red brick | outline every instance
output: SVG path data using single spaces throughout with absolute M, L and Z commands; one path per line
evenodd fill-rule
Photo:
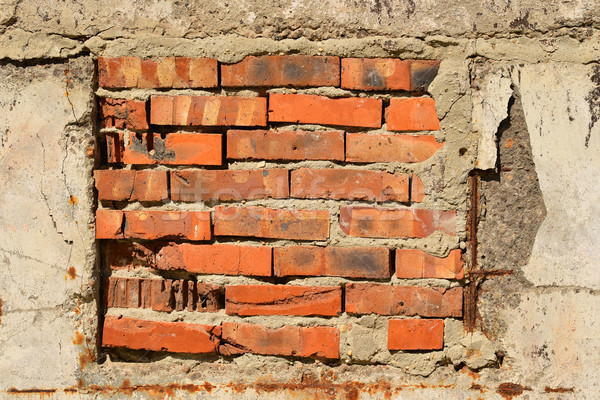
M 119 132 L 118 136 L 114 135 L 107 141 L 108 151 L 108 162 L 114 162 L 137 165 L 150 165 L 154 164 L 173 165 L 202 165 L 217 166 L 222 164 L 222 134 L 212 133 L 208 134 L 196 133 L 168 133 L 163 140 L 161 134 L 141 133 L 130 133 L 128 146 L 124 147 L 123 135 L 128 134 Z
M 168 198 L 167 171 L 149 170 L 138 171 L 136 170 L 96 170 L 94 173 L 96 190 L 98 190 L 98 200 L 115 201 L 128 201 L 155 202 L 167 200 Z
M 346 58 L 342 60 L 342 73 L 341 78 L 342 88 L 358 90 L 410 90 L 410 60 L 406 60 L 383 58 L 366 59 L 364 58 Z
M 434 60 L 412 60 L 410 65 L 411 85 L 411 91 L 420 91 L 424 92 L 428 90 L 430 84 L 437 75 L 440 63 L 440 61 Z
M 255 354 L 302 357 L 335 359 L 339 358 L 339 332 L 337 328 L 331 327 L 305 327 L 287 326 L 276 329 L 270 329 L 260 325 L 248 324 L 241 324 L 225 321 L 222 325 L 222 339 L 219 352 L 224 355 L 251 353 Z
M 142 59 L 135 57 L 98 57 L 99 86 L 109 88 L 213 88 L 218 86 L 217 60 L 209 58 L 169 57 L 162 58 Z
M 274 247 L 274 270 L 275 276 L 337 276 L 353 278 L 364 278 L 385 279 L 391 277 L 389 252 L 388 248 L 372 247 L 325 247 L 303 246 Z
M 339 131 L 275 131 L 257 130 L 253 131 L 231 130 L 227 132 L 227 159 L 234 159 L 294 160 L 329 160 L 344 161 L 344 133 Z
M 214 232 L 216 236 L 239 236 L 299 240 L 323 240 L 329 238 L 329 211 L 325 210 L 272 209 L 260 207 L 229 207 L 217 206 L 215 210 L 215 221 Z
M 108 98 L 101 98 L 100 101 L 99 113 L 100 125 L 101 128 L 112 128 L 138 130 L 148 130 L 148 125 L 146 111 L 146 103 L 142 101 Z
M 425 196 L 426 195 L 424 186 L 421 179 L 416 175 L 414 174 L 412 175 L 411 186 L 411 201 L 414 202 L 420 202 L 424 200 Z
M 435 101 L 430 98 L 395 98 L 390 100 L 390 106 L 386 108 L 385 115 L 387 129 L 393 131 L 412 131 L 435 130 L 439 130 L 439 121 L 435 107 Z
M 394 319 L 388 321 L 388 350 L 439 350 L 443 349 L 444 337 L 444 320 L 404 319 L 398 320 Z
M 291 172 L 291 196 L 295 198 L 307 198 L 311 199 L 322 198 L 349 200 L 389 201 L 408 202 L 408 175 L 383 172 L 345 169 L 312 169 L 302 168 Z
M 461 279 L 464 277 L 462 255 L 461 250 L 457 249 L 451 251 L 447 257 L 438 257 L 430 255 L 422 251 L 414 249 L 396 249 L 396 277 L 406 279 L 430 278 L 451 279 Z
M 110 268 L 115 270 L 124 269 L 133 269 L 139 267 L 148 267 L 153 268 L 155 265 L 155 260 L 156 246 L 152 243 L 125 242 L 109 241 L 104 248 Z
M 108 210 L 98 210 L 96 215 L 97 223 L 96 239 L 116 239 L 127 238 L 153 240 L 163 238 L 175 238 L 191 240 L 206 240 L 211 238 L 210 212 L 166 211 L 130 211 Z M 126 226 L 123 232 L 121 226 Z
M 295 55 L 276 55 L 274 56 L 249 56 L 242 61 L 231 65 L 221 64 L 221 85 L 225 87 L 245 87 L 289 86 L 302 87 L 325 86 L 339 86 L 340 80 L 340 57 Z
M 350 236 L 392 238 L 396 237 L 411 238 L 422 238 L 427 237 L 436 231 L 444 232 L 451 235 L 455 235 L 456 225 L 456 211 L 443 211 L 420 209 L 402 209 L 343 206 L 340 209 L 340 226 L 343 232 Z
M 289 198 L 289 188 L 288 171 L 284 169 L 264 169 L 262 170 L 213 170 L 171 171 L 171 197 L 173 201 L 181 201 L 186 202 L 247 200 L 271 198 Z
M 271 93 L 269 97 L 269 122 L 289 122 L 315 124 L 343 126 L 372 127 L 377 128 L 381 127 L 382 100 L 369 98 L 338 98 L 334 99 L 322 96 L 293 94 L 283 94 Z
M 194 244 L 176 244 L 172 243 L 159 250 L 157 257 L 157 268 L 164 270 L 184 270 L 192 273 L 205 274 L 239 275 L 260 276 L 270 276 L 272 255 L 271 247 L 242 246 L 226 244 L 200 245 Z
M 205 353 L 216 353 L 220 342 L 219 339 L 221 331 L 221 327 L 179 322 L 162 322 L 111 316 L 107 316 L 104 321 L 102 341 L 104 347 L 122 347 L 137 350 L 164 351 L 179 353 L 190 353 L 194 354 Z
M 346 161 L 366 163 L 375 162 L 396 162 L 413 163 L 425 161 L 435 154 L 444 144 L 437 142 L 434 136 L 428 135 L 378 135 L 359 133 L 348 133 L 346 139 Z
M 238 286 L 226 286 L 225 297 L 225 308 L 228 315 L 250 316 L 255 315 L 277 315 L 322 316 L 335 316 L 341 313 L 341 290 L 340 286 L 324 287 L 276 285 L 240 285 Z
M 267 99 L 259 97 L 212 96 L 151 96 L 151 123 L 158 125 L 175 125 L 180 126 L 193 125 L 216 126 L 265 126 L 267 113 Z
M 366 283 L 348 283 L 346 287 L 346 301 L 345 311 L 354 314 L 368 314 L 373 313 L 383 315 L 398 315 L 432 317 L 462 317 L 462 288 L 458 287 L 448 289 L 431 287 L 393 286 L 384 284 Z
M 124 238 L 123 225 L 123 212 L 120 211 L 101 209 L 96 210 L 96 239 L 120 239 Z
M 122 278 L 110 277 L 107 281 L 104 288 L 105 292 L 105 303 L 108 308 L 116 307 L 125 308 L 140 308 L 141 290 L 141 284 L 142 280 L 137 278 Z

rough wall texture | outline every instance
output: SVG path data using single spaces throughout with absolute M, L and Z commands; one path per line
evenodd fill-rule
M 540 3 L 533 1 L 439 3 L 406 1 L 282 2 L 267 6 L 260 2 L 191 3 L 181 2 L 35 2 L 3 1 L 0 10 L 0 192 L 1 196 L 0 363 L 2 397 L 91 398 L 162 398 L 173 395 L 184 398 L 358 398 L 553 398 L 594 399 L 600 395 L 598 319 L 598 253 L 599 114 L 600 4 L 596 1 Z M 464 249 L 467 262 L 463 281 L 473 319 L 473 333 L 463 330 L 462 322 L 445 333 L 445 351 L 432 357 L 401 351 L 392 365 L 310 362 L 288 358 L 246 354 L 226 362 L 209 356 L 192 357 L 165 352 L 107 351 L 97 343 L 103 306 L 100 291 L 102 249 L 95 241 L 96 194 L 91 170 L 101 164 L 98 97 L 115 97 L 110 90 L 99 88 L 96 72 L 99 57 L 213 57 L 224 63 L 239 62 L 246 56 L 284 53 L 346 57 L 384 57 L 441 60 L 438 75 L 429 88 L 441 123 L 435 138 L 446 143 L 437 160 L 408 167 L 400 162 L 387 172 L 417 173 L 428 194 L 421 207 L 457 210 L 457 234 L 452 240 L 438 235 L 418 243 L 413 239 L 401 239 L 401 244 L 443 257 L 452 249 Z M 358 360 L 371 360 L 371 348 L 387 344 L 381 319 L 370 314 L 360 318 L 347 338 Z M 305 93 L 347 97 L 343 90 L 319 87 Z M 236 169 L 275 168 L 276 163 L 240 162 Z M 144 88 L 131 90 L 128 98 L 146 102 L 151 94 Z M 383 239 L 376 243 L 395 248 L 399 239 Z M 163 321 L 175 322 L 179 315 L 170 313 Z M 478 196 L 468 196 L 476 186 Z M 191 94 L 184 88 L 176 94 Z

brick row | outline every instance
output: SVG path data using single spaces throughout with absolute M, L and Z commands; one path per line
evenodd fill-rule
M 316 160 L 343 161 L 358 163 L 391 162 L 416 163 L 425 161 L 432 157 L 445 144 L 437 142 L 434 136 L 422 135 L 348 133 L 332 131 L 230 130 L 226 136 L 226 154 L 228 160 L 268 160 L 291 161 Z M 165 134 L 148 133 L 106 132 L 107 162 L 140 165 L 185 165 L 220 166 L 223 162 L 222 158 L 223 134 L 217 133 L 191 133 L 177 132 Z
M 308 327 L 286 326 L 274 329 L 255 324 L 224 322 L 220 325 L 191 324 L 183 322 L 162 322 L 113 316 L 107 316 L 104 321 L 102 341 L 103 347 L 198 354 L 213 353 L 227 356 L 250 353 L 254 354 L 288 356 L 307 358 L 339 359 L 339 332 L 337 328 L 322 326 Z
M 202 312 L 215 312 L 222 308 L 220 301 L 220 289 L 219 285 L 200 283 L 188 280 L 152 279 L 128 278 L 109 277 L 105 283 L 105 303 L 108 308 L 147 308 L 156 311 L 170 312 L 174 310 L 179 311 L 184 310 Z
M 170 200 L 184 202 L 236 201 L 272 198 L 281 200 L 285 198 L 355 200 L 409 202 L 409 175 L 383 172 L 347 169 L 314 169 L 302 168 L 291 172 L 291 179 L 288 179 L 288 169 L 240 170 L 202 170 L 188 171 L 182 170 L 169 172 L 157 170 L 95 170 L 94 177 L 99 201 L 155 202 Z M 412 191 L 414 201 L 421 201 L 424 196 L 421 182 L 413 176 Z
M 249 56 L 239 62 L 232 64 L 219 64 L 216 59 L 208 58 L 173 57 L 151 58 L 144 59 L 135 57 L 98 57 L 99 85 L 106 88 L 213 88 L 218 86 L 219 68 L 221 77 L 220 85 L 224 87 L 266 87 L 281 86 L 307 87 L 330 86 L 356 90 L 378 90 L 425 91 L 438 72 L 440 61 L 426 60 L 404 60 L 388 58 L 342 58 L 330 56 L 283 55 Z
M 216 206 L 215 209 L 214 236 L 228 236 L 299 240 L 326 240 L 329 236 L 329 210 L 274 209 L 261 207 Z M 100 209 L 96 214 L 96 239 L 142 239 L 151 240 L 165 238 L 175 238 L 195 241 L 212 239 L 210 211 L 197 212 L 179 211 L 128 211 Z M 454 236 L 456 228 L 456 212 L 419 209 L 404 209 L 350 206 L 341 206 L 339 223 L 342 231 L 349 236 L 379 238 L 425 238 L 438 231 Z
M 415 249 L 396 249 L 395 271 L 390 260 L 390 250 L 383 247 L 333 247 L 299 246 L 270 247 L 266 246 L 249 246 L 229 244 L 214 244 L 174 243 L 162 244 L 147 242 L 127 242 L 109 241 L 105 247 L 108 265 L 115 270 L 145 267 L 161 270 L 179 270 L 199 274 L 243 275 L 254 276 L 271 276 L 273 267 L 273 275 L 278 277 L 299 276 L 335 276 L 353 278 L 388 279 L 395 273 L 398 278 L 405 279 L 437 278 L 444 279 L 462 279 L 464 275 L 460 249 L 452 250 L 447 257 L 437 257 Z

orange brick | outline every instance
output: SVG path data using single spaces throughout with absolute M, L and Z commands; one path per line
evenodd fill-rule
M 193 244 L 176 244 L 172 243 L 159 250 L 157 257 L 157 268 L 164 270 L 184 270 L 192 273 L 205 274 L 239 275 L 260 276 L 270 276 L 272 255 L 271 247 L 242 246 L 225 244 L 201 245 Z
M 100 128 L 111 128 L 138 130 L 148 130 L 148 125 L 146 111 L 146 103 L 142 101 L 108 98 L 101 98 L 99 102 L 100 103 L 99 112 Z
M 377 247 L 325 247 L 303 246 L 287 246 L 285 247 L 275 247 L 273 255 L 275 276 L 337 276 L 353 278 L 363 278 L 386 279 L 391 277 L 389 249 Z
M 224 355 L 228 355 L 250 353 L 266 355 L 272 355 L 302 357 L 335 359 L 339 358 L 339 332 L 337 328 L 331 327 L 305 327 L 287 326 L 276 329 L 270 329 L 260 325 L 248 324 L 241 324 L 225 321 L 222 325 L 222 340 L 219 352 Z
M 96 239 L 113 239 L 128 238 L 152 240 L 162 238 L 175 238 L 191 240 L 206 240 L 211 238 L 210 212 L 164 211 L 130 211 L 108 210 L 98 210 L 96 214 L 97 224 Z M 121 230 L 121 225 L 125 227 L 124 231 Z
M 99 83 L 101 87 L 112 88 L 213 88 L 218 86 L 217 59 L 207 58 L 169 57 L 160 58 L 144 59 L 135 57 L 98 57 L 98 67 Z
M 462 255 L 461 250 L 457 249 L 451 251 L 447 257 L 438 257 L 430 255 L 422 251 L 414 249 L 396 249 L 396 277 L 406 279 L 430 278 L 451 279 L 461 279 L 464 277 Z
M 153 202 L 168 200 L 167 171 L 147 170 L 142 171 L 130 170 L 94 170 L 95 185 L 98 192 L 98 200 L 115 201 L 130 201 Z
M 341 80 L 342 88 L 358 90 L 410 90 L 411 85 L 410 76 L 410 60 L 405 60 L 385 58 L 344 58 L 342 61 L 342 69 Z
M 284 169 L 265 169 L 261 170 L 208 170 L 186 171 L 171 171 L 171 196 L 173 201 L 193 202 L 202 201 L 217 201 L 246 200 L 272 198 L 289 198 L 289 192 L 288 171 Z
M 227 159 L 234 159 L 294 160 L 331 160 L 344 161 L 344 133 L 339 131 L 275 131 L 257 130 L 253 131 L 231 130 L 227 132 Z
M 439 130 L 439 121 L 435 107 L 435 101 L 430 98 L 395 98 L 390 100 L 390 106 L 386 108 L 385 115 L 387 129 L 393 131 L 412 131 L 435 130 Z
M 437 75 L 440 63 L 440 61 L 434 60 L 412 60 L 410 65 L 411 85 L 411 91 L 420 91 L 424 92 L 428 90 L 430 84 Z
M 453 236 L 456 229 L 456 213 L 452 211 L 443 211 L 420 209 L 402 209 L 344 206 L 340 207 L 340 226 L 344 233 L 350 236 L 392 238 L 396 237 L 411 238 L 422 238 L 427 237 L 436 231 L 444 232 Z
M 259 97 L 211 96 L 151 96 L 151 123 L 158 125 L 172 125 L 183 126 L 192 125 L 215 126 L 266 126 L 267 99 Z
M 215 210 L 215 221 L 214 232 L 216 236 L 240 236 L 299 240 L 323 240 L 329 238 L 329 211 L 325 210 L 272 209 L 260 207 L 229 207 L 217 206 Z
M 209 165 L 214 166 L 222 164 L 222 134 L 211 133 L 207 134 L 197 133 L 169 133 L 163 138 L 161 134 L 141 133 L 136 134 L 130 133 L 128 146 L 124 147 L 123 135 L 128 134 L 119 132 L 119 136 L 113 135 L 110 141 L 107 141 L 109 162 L 137 165 L 150 165 L 154 164 L 171 165 Z
M 359 133 L 348 133 L 346 139 L 346 161 L 351 162 L 369 163 L 372 162 L 396 162 L 413 163 L 425 161 L 435 154 L 444 144 L 437 142 L 434 136 L 428 135 L 378 135 Z
M 103 347 L 122 347 L 137 350 L 164 351 L 179 353 L 190 353 L 194 354 L 205 353 L 216 353 L 220 342 L 221 327 L 177 322 L 162 322 L 111 316 L 107 316 L 104 321 L 102 340 Z
M 297 198 L 307 198 L 311 199 L 322 198 L 349 200 L 389 201 L 408 202 L 408 176 L 403 174 L 393 174 L 385 172 L 343 169 L 312 169 L 302 168 L 291 172 L 291 196 Z
M 269 122 L 289 122 L 343 126 L 372 127 L 376 128 L 381 127 L 381 119 L 382 103 L 381 99 L 363 98 L 340 98 L 334 99 L 322 96 L 293 94 L 283 94 L 271 93 L 269 97 Z
M 221 64 L 221 84 L 225 87 L 241 87 L 291 86 L 300 87 L 323 86 L 339 86 L 340 80 L 340 61 L 338 57 L 322 56 L 290 55 L 277 55 L 273 56 L 248 56 L 242 61 L 231 65 Z
M 449 289 L 430 287 L 398 286 L 370 283 L 348 283 L 346 287 L 346 312 L 356 314 L 368 314 L 373 313 L 383 315 L 398 315 L 432 317 L 462 317 L 463 290 L 459 287 Z
M 399 320 L 393 319 L 388 321 L 388 350 L 439 350 L 443 349 L 444 337 L 444 320 L 405 319 Z
M 424 186 L 421 179 L 416 175 L 414 174 L 412 175 L 411 186 L 411 201 L 414 202 L 420 202 L 424 200 L 425 196 L 426 195 Z
M 277 285 L 243 285 L 235 286 L 227 285 L 225 293 L 225 308 L 228 315 L 250 316 L 255 315 L 276 315 L 323 316 L 334 316 L 341 313 L 341 286 L 324 287 Z

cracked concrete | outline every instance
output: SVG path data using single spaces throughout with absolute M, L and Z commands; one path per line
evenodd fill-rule
M 216 3 L 128 0 L 119 2 L 0 0 L 0 220 L 0 296 L 1 300 L 0 353 L 1 390 L 34 390 L 33 398 L 145 398 L 175 394 L 183 398 L 384 398 L 421 399 L 503 398 L 500 387 L 521 387 L 521 398 L 593 399 L 598 396 L 600 342 L 598 338 L 598 225 L 599 127 L 598 118 L 599 1 L 541 3 L 533 0 L 438 3 L 395 0 L 283 1 L 271 6 L 254 0 Z M 414 165 L 376 164 L 358 167 L 421 175 L 428 196 L 420 206 L 460 210 L 458 236 L 436 235 L 424 240 L 349 239 L 335 230 L 327 244 L 420 248 L 441 256 L 466 243 L 467 179 L 479 159 L 489 170 L 484 177 L 479 268 L 508 272 L 486 278 L 479 289 L 479 330 L 472 334 L 463 333 L 461 321 L 446 319 L 445 350 L 428 354 L 390 353 L 386 347 L 385 318 L 369 316 L 339 318 L 341 362 L 329 364 L 301 362 L 287 358 L 246 355 L 226 362 L 200 357 L 120 351 L 96 356 L 98 272 L 94 270 L 99 258 L 93 235 L 93 161 L 85 152 L 95 146 L 93 60 L 96 56 L 211 56 L 223 62 L 237 62 L 248 54 L 315 54 L 364 57 L 434 58 L 442 60 L 439 75 L 430 87 L 442 124 L 436 138 L 447 141 L 443 151 L 427 162 Z M 187 320 L 203 323 L 222 321 L 263 323 L 265 319 L 176 312 L 157 317 L 166 321 Z M 258 283 L 253 278 L 205 276 L 198 280 L 216 283 Z M 337 284 L 348 280 L 332 278 L 294 279 L 293 284 Z M 331 201 L 291 201 L 304 208 L 331 209 Z M 332 323 L 326 318 L 292 318 L 299 327 Z M 231 169 L 282 166 L 278 163 L 238 162 Z M 328 162 L 285 163 L 286 168 L 337 166 Z M 319 88 L 304 92 L 344 96 L 352 92 Z M 148 270 L 117 272 L 115 276 L 156 276 Z M 449 287 L 457 284 L 442 280 L 426 280 L 419 285 Z M 279 327 L 291 321 L 287 318 L 269 318 L 269 327 Z M 131 91 L 127 95 L 146 100 L 152 91 Z M 280 207 L 285 203 L 269 200 L 245 203 Z M 160 207 L 190 209 L 194 206 L 168 203 Z M 126 315 L 144 317 L 146 310 L 127 310 Z M 97 91 L 101 96 L 119 96 L 119 91 Z M 414 283 L 396 279 L 393 284 Z

